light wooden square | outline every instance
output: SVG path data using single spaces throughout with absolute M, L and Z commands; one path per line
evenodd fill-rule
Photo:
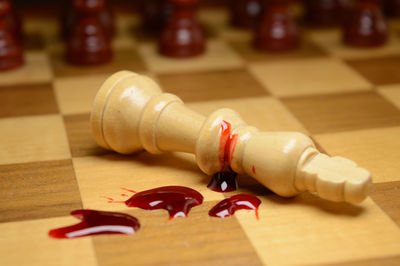
M 363 58 L 369 58 L 378 57 L 396 54 L 400 54 L 400 39 L 394 34 L 390 35 L 388 43 L 383 46 L 375 48 L 366 48 L 352 47 L 345 45 L 342 41 L 341 31 L 337 30 L 333 30 L 331 31 L 325 31 L 323 32 L 319 31 L 315 33 L 311 33 L 310 38 L 316 42 L 328 52 L 333 55 L 342 58 L 350 59 Z
M 96 75 L 92 76 L 57 78 L 54 82 L 54 87 L 58 104 L 60 109 L 63 114 L 69 114 L 86 113 L 90 112 L 93 104 L 94 99 L 96 94 L 103 82 L 107 79 L 108 75 Z
M 254 126 L 264 131 L 299 131 L 307 134 L 307 131 L 301 124 L 285 107 L 279 100 L 271 97 L 259 97 L 255 98 L 233 99 L 226 100 L 190 103 L 187 104 L 190 108 L 206 116 L 210 114 L 214 111 L 221 108 L 230 108 L 238 112 L 249 125 Z
M 0 239 L 0 265 L 10 265 L 49 266 L 58 265 L 62 266 L 79 265 L 86 266 L 97 265 L 94 249 L 90 238 L 82 238 L 71 240 L 67 240 L 53 239 L 48 236 L 48 230 L 73 224 L 80 222 L 76 218 L 70 217 L 55 218 L 8 223 L 0 223 L 0 229 L 2 236 Z
M 389 101 L 399 108 L 400 110 L 400 84 L 394 84 L 396 85 L 392 85 L 382 86 L 378 87 L 378 92 Z
M 0 119 L 0 138 L 5 141 L 0 142 L 0 164 L 22 163 L 27 162 L 65 159 L 71 157 L 64 127 L 61 116 L 57 115 L 45 115 L 41 116 L 19 117 Z
M 26 52 L 24 57 L 25 59 L 25 64 L 21 67 L 11 70 L 2 72 L 0 76 L 0 83 L 2 86 L 7 85 L 30 84 L 45 83 L 51 82 L 52 78 L 52 74 L 49 62 L 46 53 L 42 52 Z
M 359 206 L 354 206 L 323 201 L 309 194 L 304 194 L 293 199 L 281 199 L 277 197 L 261 198 L 262 202 L 259 211 L 260 221 L 256 220 L 251 214 L 242 211 L 235 214 L 263 262 L 267 265 L 302 265 L 332 263 L 396 255 L 400 255 L 400 230 L 392 220 L 369 198 Z
M 129 199 L 120 195 L 123 193 L 131 195 L 133 194 L 123 190 L 121 190 L 121 186 L 138 192 L 151 189 L 162 186 L 169 186 L 173 185 L 190 187 L 200 192 L 204 197 L 204 201 L 220 200 L 224 198 L 221 193 L 213 192 L 206 187 L 211 178 L 203 173 L 197 166 L 193 155 L 181 153 L 173 153 L 158 155 L 152 155 L 146 152 L 143 152 L 138 154 L 130 156 L 125 156 L 113 154 L 95 157 L 82 157 L 73 159 L 74 165 L 84 207 L 105 210 L 124 210 L 128 208 L 123 203 L 109 203 L 103 196 L 111 197 L 116 200 L 125 200 Z
M 221 41 L 215 40 L 208 40 L 206 51 L 204 54 L 195 57 L 185 58 L 171 58 L 163 56 L 158 53 L 156 45 L 152 44 L 144 44 L 139 47 L 139 52 L 146 63 L 149 69 L 157 73 L 180 73 L 198 71 L 219 70 L 232 69 L 242 67 L 244 63 L 240 56 L 235 53 L 228 45 Z
M 347 91 L 357 91 L 370 89 L 372 85 L 354 70 L 339 60 L 331 58 L 316 58 L 304 60 L 306 59 L 281 62 L 261 63 L 254 63 L 250 65 L 250 69 L 257 79 L 273 94 L 279 96 L 292 96 L 316 94 L 324 94 L 339 93 Z
M 400 181 L 400 166 L 399 162 L 400 154 L 400 143 L 399 139 L 400 133 L 400 127 L 387 127 L 389 128 L 371 129 L 345 132 L 330 134 L 332 133 L 314 135 L 314 138 L 326 149 L 329 154 L 343 156 L 353 160 L 363 167 L 369 170 L 372 174 L 373 182 L 377 182 Z

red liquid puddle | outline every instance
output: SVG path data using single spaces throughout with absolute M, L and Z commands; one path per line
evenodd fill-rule
M 218 192 L 228 192 L 237 190 L 238 187 L 237 178 L 236 179 L 237 174 L 231 171 L 226 171 L 222 172 L 219 172 L 213 175 L 211 180 L 207 187 L 212 190 Z
M 255 210 L 255 213 L 257 220 L 259 219 L 258 214 L 258 208 L 261 203 L 259 199 L 254 196 L 246 194 L 239 194 L 223 200 L 220 202 L 209 211 L 209 215 L 214 217 L 223 218 L 230 217 L 238 210 L 244 209 Z
M 71 215 L 81 220 L 80 223 L 73 225 L 50 230 L 47 234 L 53 238 L 74 238 L 92 235 L 105 234 L 133 234 L 140 229 L 140 223 L 138 219 L 127 214 L 122 213 L 80 209 L 70 212 Z

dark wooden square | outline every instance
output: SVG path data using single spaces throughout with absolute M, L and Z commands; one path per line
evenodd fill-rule
M 7 165 L 0 165 L 0 222 L 6 222 L 24 220 L 28 220 L 68 215 L 71 210 L 82 208 L 79 190 L 75 176 L 71 160 L 60 160 L 56 161 L 38 162 Z
M 175 94 L 183 100 L 187 102 L 196 101 L 204 101 L 221 99 L 240 98 L 246 97 L 265 96 L 269 94 L 262 86 L 250 73 L 243 69 L 238 69 L 236 70 L 216 71 L 208 72 L 180 74 L 159 75 L 159 80 L 164 91 Z
M 77 157 L 93 155 L 99 155 L 107 153 L 108 151 L 100 147 L 95 141 L 92 136 L 90 125 L 90 114 L 81 114 L 77 115 L 69 115 L 64 117 L 64 122 L 66 130 L 72 157 Z
M 51 84 L 45 83 L 47 84 L 29 85 L 25 85 L 3 86 L 0 87 L 0 117 L 31 115 L 47 114 L 54 113 L 58 113 L 58 107 L 56 102 Z
M 376 85 L 383 85 L 396 83 L 400 83 L 400 56 L 389 56 L 391 57 L 386 57 L 366 59 L 354 60 L 349 60 L 347 63 L 355 69 L 369 81 Z
M 341 94 L 308 96 L 282 99 L 282 101 L 304 126 L 313 134 L 337 132 L 380 127 L 396 126 L 400 125 L 400 111 L 394 106 L 381 96 L 376 93 L 372 92 L 361 92 Z

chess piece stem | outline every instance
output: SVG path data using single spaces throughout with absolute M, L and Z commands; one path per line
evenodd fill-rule
M 245 173 L 253 177 L 279 195 L 289 197 L 306 190 L 317 193 L 322 198 L 334 201 L 360 202 L 366 197 L 371 183 L 370 172 L 358 167 L 354 162 L 341 157 L 330 157 L 319 152 L 310 138 L 301 133 L 291 132 L 260 132 L 257 128 L 247 125 L 237 113 L 230 109 L 219 109 L 206 118 L 187 108 L 177 96 L 167 93 L 163 93 L 157 84 L 147 77 L 125 70 L 114 74 L 105 81 L 97 94 L 91 116 L 92 131 L 96 141 L 102 147 L 125 154 L 131 153 L 144 149 L 155 154 L 170 151 L 186 152 L 195 154 L 197 163 L 201 170 L 207 174 L 211 175 L 224 169 L 226 165 L 239 174 Z M 230 127 L 228 136 L 222 133 L 228 124 Z

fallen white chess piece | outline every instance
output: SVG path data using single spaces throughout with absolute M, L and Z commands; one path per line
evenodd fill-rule
M 238 174 L 246 173 L 279 195 L 289 197 L 304 191 L 316 192 L 320 197 L 331 201 L 357 203 L 365 199 L 371 186 L 371 176 L 368 171 L 357 166 L 353 161 L 340 157 L 330 157 L 319 152 L 311 139 L 302 133 L 292 132 L 261 132 L 254 127 L 248 126 L 236 112 L 230 109 L 219 109 L 206 118 L 187 108 L 177 96 L 163 92 L 156 83 L 148 77 L 127 71 L 120 71 L 108 78 L 101 87 L 95 99 L 91 117 L 91 124 L 94 137 L 100 146 L 120 153 L 127 154 L 144 149 L 152 153 L 160 153 L 166 151 L 176 151 L 194 153 L 199 167 L 205 173 L 211 175 L 229 167 Z

